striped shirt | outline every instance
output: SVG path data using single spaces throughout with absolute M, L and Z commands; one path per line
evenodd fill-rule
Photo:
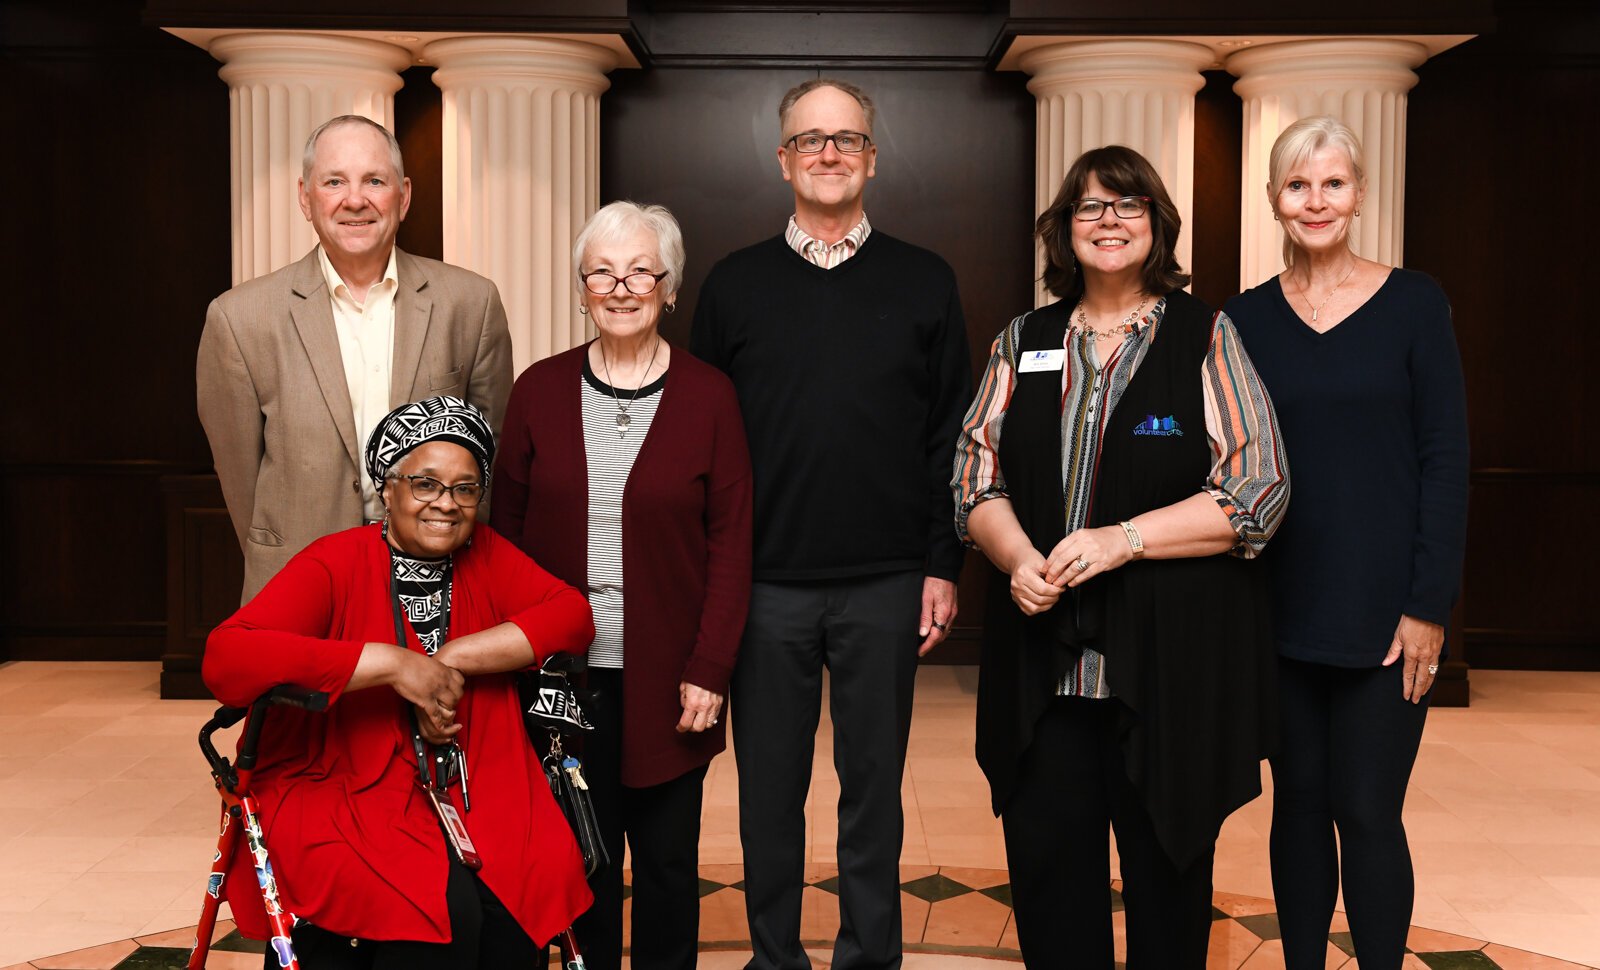
M 587 595 L 593 614 L 596 636 L 586 655 L 589 666 L 616 669 L 624 666 L 622 526 L 623 495 L 628 478 L 660 402 L 666 374 L 638 390 L 612 388 L 594 375 L 585 356 L 581 386 L 582 421 L 588 478 L 588 512 Z M 630 422 L 625 434 L 619 432 L 617 418 L 623 404 Z
M 1270 401 L 1229 319 L 1219 312 L 1201 375 L 1207 437 L 1215 460 L 1203 489 L 1223 509 L 1239 539 L 1231 554 L 1246 558 L 1255 557 L 1275 530 L 1286 508 L 1289 490 L 1283 447 Z M 1067 330 L 1062 375 L 1062 477 L 1067 534 L 1084 526 L 1106 423 L 1155 338 L 1167 307 L 1163 298 L 1103 364 L 1098 359 L 1095 338 L 1076 329 Z M 1002 426 L 1016 381 L 1012 363 L 1026 314 L 1016 319 L 996 338 L 987 367 L 958 439 L 952 486 L 957 501 L 956 530 L 966 545 L 974 545 L 967 531 L 968 515 L 979 502 L 1009 495 L 997 460 Z M 1101 698 L 1112 696 L 1102 656 L 1087 648 L 1077 666 L 1066 674 L 1057 690 L 1062 695 Z
M 784 235 L 789 246 L 810 262 L 824 269 L 832 269 L 854 255 L 873 230 L 864 212 L 861 219 L 840 241 L 830 245 L 813 238 L 800 228 L 791 214 Z

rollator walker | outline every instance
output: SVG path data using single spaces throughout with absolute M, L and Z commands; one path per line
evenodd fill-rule
M 236 852 L 240 849 L 241 834 L 252 858 L 258 888 L 269 922 L 271 937 L 267 944 L 283 970 L 301 970 L 293 947 L 291 931 L 297 919 L 282 906 L 261 824 L 259 807 L 250 785 L 257 759 L 257 750 L 270 706 L 286 705 L 314 712 L 327 710 L 328 693 L 282 684 L 257 698 L 249 707 L 219 707 L 199 733 L 199 744 L 223 803 L 220 831 L 193 950 L 186 965 L 189 970 L 204 970 L 220 905 L 221 887 Z M 213 733 L 236 725 L 243 718 L 246 725 L 234 764 L 220 754 L 212 742 Z M 565 970 L 584 970 L 585 964 L 570 926 L 556 938 Z

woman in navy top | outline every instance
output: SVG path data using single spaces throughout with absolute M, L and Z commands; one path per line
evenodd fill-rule
M 1446 297 L 1431 277 L 1360 258 L 1348 242 L 1365 195 L 1361 148 L 1351 130 L 1330 116 L 1303 119 L 1285 130 L 1271 150 L 1268 194 L 1284 233 L 1285 271 L 1226 304 L 1276 408 L 1294 476 L 1295 498 L 1273 544 L 1262 557 L 1272 574 L 1275 634 L 1280 658 L 1281 753 L 1271 761 L 1275 787 L 1271 850 L 1273 880 L 1288 970 L 1321 966 L 1341 878 L 1356 956 L 1364 970 L 1400 968 L 1413 902 L 1413 872 L 1400 812 L 1421 737 L 1429 692 L 1444 652 L 1444 626 L 1458 590 L 1466 528 L 1468 448 L 1463 380 Z

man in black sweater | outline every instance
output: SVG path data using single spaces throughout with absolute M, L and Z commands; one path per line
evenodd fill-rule
M 750 970 L 800 970 L 810 963 L 799 942 L 807 793 L 825 668 L 828 672 L 835 761 L 840 783 L 838 846 L 840 925 L 831 964 L 840 970 L 899 967 L 902 958 L 898 863 L 904 831 L 900 797 L 917 660 L 943 639 L 956 614 L 955 584 L 962 561 L 947 484 L 960 422 L 972 392 L 964 324 L 954 274 L 941 257 L 873 230 L 863 212 L 862 193 L 876 162 L 871 99 L 848 82 L 817 78 L 790 90 L 780 105 L 782 173 L 795 193 L 795 213 L 783 234 L 725 257 L 712 270 L 698 298 L 691 350 L 730 375 L 740 396 L 755 476 L 754 584 L 750 613 L 732 686 L 732 723 L 738 767 L 747 913 L 754 952 Z

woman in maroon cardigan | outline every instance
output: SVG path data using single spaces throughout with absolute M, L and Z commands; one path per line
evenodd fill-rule
M 377 425 L 365 461 L 388 511 L 383 522 L 324 536 L 294 557 L 256 596 L 210 635 L 204 657 L 204 682 L 224 704 L 242 706 L 279 683 L 327 691 L 331 701 L 325 714 L 273 707 L 260 743 L 260 764 L 253 778 L 283 904 L 296 917 L 293 945 L 307 970 L 423 966 L 452 968 L 534 966 L 538 948 L 569 925 L 591 902 L 577 848 L 525 732 L 512 671 L 536 665 L 553 652 L 582 652 L 594 634 L 588 610 L 578 591 L 554 578 L 488 528 L 474 526 L 492 462 L 493 435 L 478 409 L 454 397 L 437 397 L 398 408 Z M 223 887 L 241 933 L 264 939 L 270 934 L 249 853 L 240 851 Z M 439 812 L 419 786 L 414 730 L 441 753 L 458 744 L 468 770 L 442 793 Z M 476 872 L 447 846 L 440 814 L 458 816 L 482 864 Z
M 593 319 L 600 337 L 589 344 L 534 364 L 515 382 L 503 430 L 492 524 L 555 574 L 589 596 L 597 633 L 588 653 L 588 685 L 599 692 L 587 711 L 596 731 L 584 743 L 586 774 L 612 865 L 595 876 L 596 905 L 576 926 L 590 968 L 612 970 L 620 965 L 623 838 L 632 850 L 632 966 L 639 969 L 694 967 L 698 933 L 698 843 L 703 781 L 709 761 L 726 746 L 720 716 L 747 612 L 751 565 L 751 479 L 746 441 L 733 387 L 723 374 L 664 341 L 656 331 L 661 312 L 671 312 L 685 262 L 681 233 L 666 208 L 617 201 L 601 209 L 582 229 L 573 248 L 582 311 Z

